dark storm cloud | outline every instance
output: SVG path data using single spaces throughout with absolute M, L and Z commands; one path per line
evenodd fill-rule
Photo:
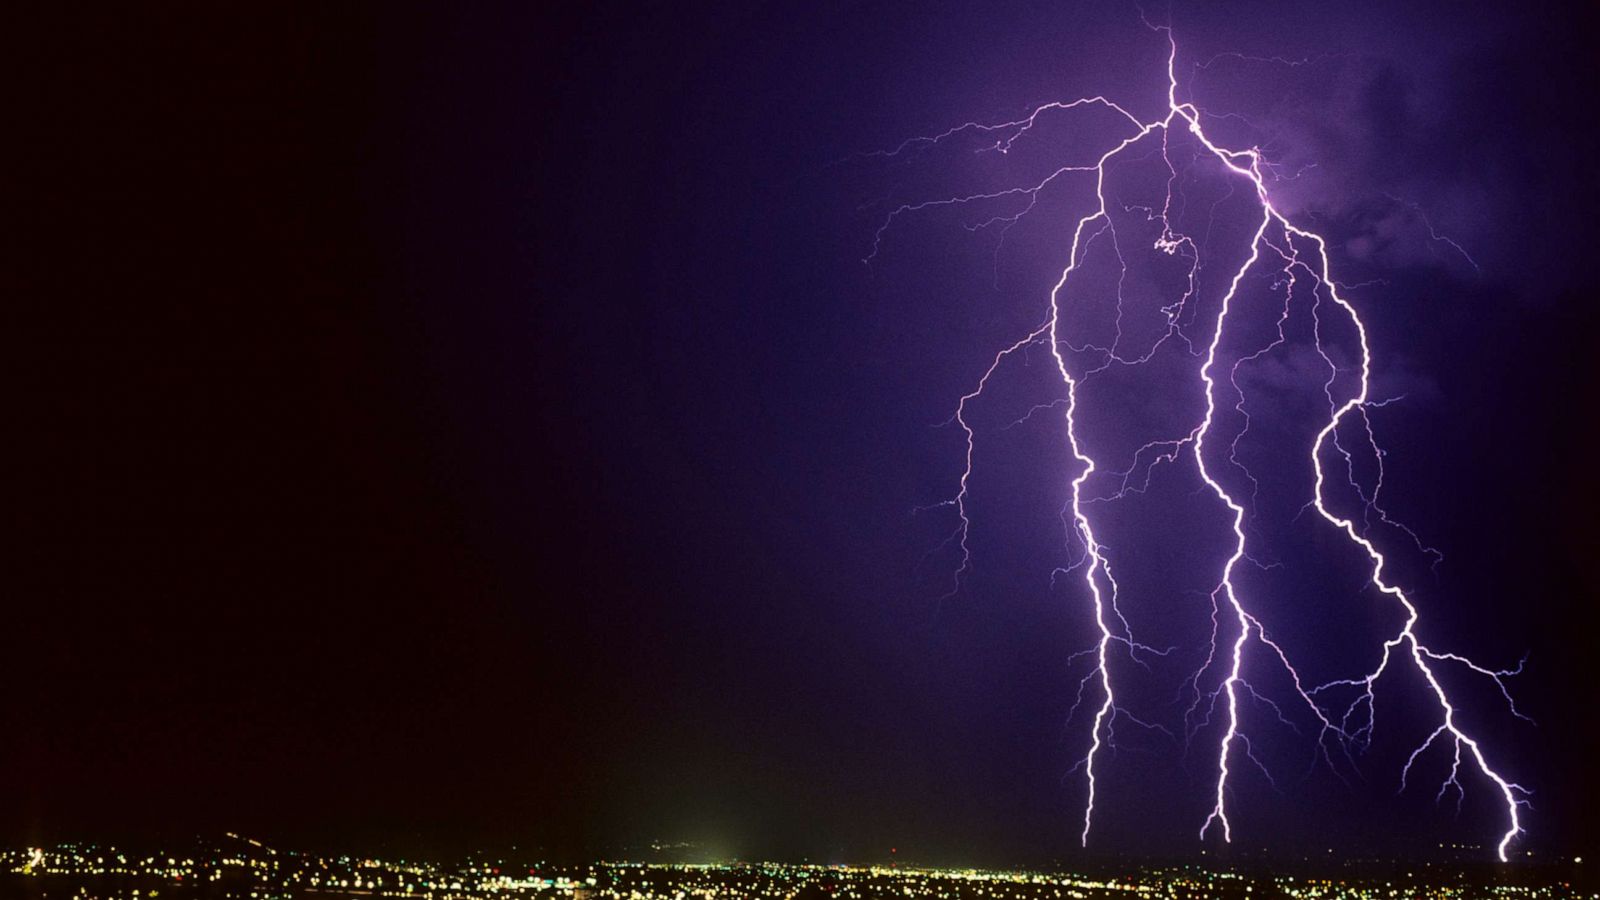
M 1422 265 L 1462 280 L 1485 279 L 1531 304 L 1546 305 L 1572 284 L 1568 258 L 1583 240 L 1571 228 L 1580 221 L 1583 198 L 1594 190 L 1584 171 L 1581 110 L 1588 79 L 1568 65 L 1583 49 L 1571 32 L 1550 34 L 1535 22 L 1503 16 L 1419 18 L 1415 44 L 1396 40 L 1377 17 L 1351 15 L 1351 21 L 1332 33 L 1326 52 L 1290 62 L 1219 55 L 1193 71 L 1195 96 L 1208 111 L 1223 117 L 1218 130 L 1234 128 L 1264 148 L 1282 178 L 1273 189 L 1287 208 L 1332 223 L 1343 253 L 1367 272 Z

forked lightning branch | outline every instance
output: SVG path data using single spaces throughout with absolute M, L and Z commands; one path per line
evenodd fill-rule
M 1097 107 L 1125 119 L 1125 133 L 1098 156 L 1064 165 L 1028 185 L 902 204 L 888 214 L 874 236 L 868 262 L 880 253 L 886 233 L 902 218 L 926 210 L 1012 200 L 1023 208 L 981 223 L 1011 225 L 1034 209 L 1044 191 L 1077 175 L 1093 181 L 1095 206 L 1072 227 L 1062 268 L 1036 326 L 999 351 L 956 405 L 952 421 L 964 435 L 967 452 L 955 494 L 943 503 L 958 520 L 952 542 L 960 554 L 951 591 L 959 591 L 971 571 L 969 502 L 978 432 L 969 418 L 970 407 L 1019 356 L 1039 347 L 1049 353 L 1062 396 L 1028 414 L 1061 414 L 1070 459 L 1070 498 L 1061 516 L 1074 563 L 1056 573 L 1077 578 L 1099 634 L 1090 650 L 1093 668 L 1077 688 L 1089 721 L 1086 751 L 1076 765 L 1087 785 L 1079 838 L 1086 845 L 1094 833 L 1096 808 L 1117 802 L 1102 783 L 1101 770 L 1119 720 L 1146 725 L 1119 701 L 1118 660 L 1165 652 L 1134 640 L 1104 545 L 1097 538 L 1094 504 L 1140 488 L 1129 473 L 1156 465 L 1191 466 L 1226 517 L 1232 537 L 1210 575 L 1210 637 L 1202 665 L 1186 681 L 1190 698 L 1185 725 L 1220 718 L 1220 739 L 1209 747 L 1214 766 L 1210 811 L 1194 825 L 1201 839 L 1216 833 L 1230 842 L 1239 817 L 1233 784 L 1246 766 L 1264 771 L 1244 724 L 1241 704 L 1259 698 L 1282 717 L 1283 703 L 1298 706 L 1316 723 L 1318 755 L 1331 767 L 1371 745 L 1378 682 L 1394 669 L 1410 668 L 1425 686 L 1433 719 L 1427 739 L 1412 752 L 1400 774 L 1402 786 L 1425 764 L 1440 766 L 1438 797 L 1464 795 L 1469 783 L 1493 794 L 1503 811 L 1496 851 L 1502 861 L 1522 831 L 1529 792 L 1505 776 L 1488 747 L 1458 719 L 1459 705 L 1439 675 L 1447 666 L 1491 682 L 1511 705 L 1505 679 L 1520 669 L 1493 669 L 1425 643 L 1416 603 L 1387 571 L 1391 564 L 1365 524 L 1374 514 L 1400 529 L 1378 506 L 1383 462 L 1367 412 L 1384 401 L 1369 394 L 1372 364 L 1367 325 L 1332 275 L 1328 240 L 1280 212 L 1268 190 L 1273 168 L 1257 146 L 1232 150 L 1209 137 L 1196 104 L 1179 99 L 1178 46 L 1170 27 L 1150 26 L 1167 41 L 1166 109 L 1159 119 L 1144 121 L 1104 95 L 1044 104 L 1023 118 L 996 124 L 966 123 L 934 136 L 913 139 L 881 156 L 978 135 L 987 149 L 1008 153 L 1048 116 L 1070 116 Z M 1236 455 L 1240 435 L 1217 427 L 1221 412 L 1244 410 L 1239 371 L 1285 343 L 1284 325 L 1295 303 L 1312 304 L 1315 352 L 1326 369 L 1326 413 L 1310 447 L 1305 504 L 1366 563 L 1365 579 L 1397 613 L 1398 628 L 1381 636 L 1377 665 L 1326 683 L 1308 683 L 1238 578 L 1239 568 L 1250 561 L 1250 499 L 1224 484 L 1224 467 L 1243 468 Z M 1107 170 L 1115 161 L 1158 157 L 1168 170 L 1164 204 L 1145 211 L 1160 228 L 1153 249 L 1188 264 L 1186 286 L 1161 307 L 1166 331 L 1140 353 L 1129 353 L 1116 342 L 1101 347 L 1070 331 L 1066 292 L 1079 276 L 1090 244 L 1115 230 L 1107 193 Z M 1203 401 L 1163 438 L 1140 447 L 1131 460 L 1098 459 L 1085 449 L 1079 411 L 1079 388 L 1111 366 L 1144 366 L 1167 342 L 1179 342 L 1197 362 L 1193 376 Z M 1174 226 L 1177 176 L 1173 147 L 1182 141 L 1253 199 L 1247 252 L 1219 297 L 1201 299 L 1197 239 Z M 1218 349 L 1236 326 L 1231 316 L 1246 277 L 1271 271 L 1285 297 L 1275 339 L 1227 363 Z M 1266 699 L 1244 674 L 1258 665 L 1279 671 L 1288 687 L 1280 702 Z M 1354 335 L 1354 363 L 1341 360 L 1328 343 L 1335 316 Z M 1361 499 L 1359 513 L 1346 512 L 1328 490 L 1334 477 Z M 1074 366 L 1068 353 L 1097 350 L 1097 365 Z M 1376 477 L 1357 478 L 1356 453 L 1366 454 Z M 1112 490 L 1091 492 L 1091 482 L 1110 478 Z M 1361 436 L 1360 448 L 1340 443 L 1352 431 Z

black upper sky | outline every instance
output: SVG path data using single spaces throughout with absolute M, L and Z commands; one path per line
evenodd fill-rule
M 880 201 L 920 189 L 908 170 L 833 163 L 965 121 L 1004 118 L 1050 98 L 1107 92 L 1144 102 L 1162 87 L 1133 5 L 1009 2 L 920 6 L 639 4 L 100 8 L 26 13 L 7 33 L 11 239 L 12 516 L 21 539 L 7 582 L 0 735 L 0 828 L 7 840 L 244 831 L 291 843 L 535 843 L 581 850 L 655 837 L 698 840 L 733 852 L 861 858 L 894 846 L 930 859 L 1037 859 L 1071 846 L 1081 799 L 1065 717 L 1075 683 L 1064 657 L 1084 643 L 1039 564 L 940 602 L 940 526 L 910 512 L 948 492 L 958 449 L 935 425 L 1039 292 L 1020 275 L 985 298 L 987 244 L 949 223 L 937 247 L 979 262 L 950 282 L 951 259 L 862 267 Z M 1483 265 L 1479 276 L 1400 241 L 1365 262 L 1396 289 L 1382 298 L 1387 349 L 1430 399 L 1389 433 L 1399 504 L 1447 557 L 1432 609 L 1442 644 L 1530 662 L 1516 689 L 1539 727 L 1502 734 L 1535 795 L 1529 847 L 1578 848 L 1598 830 L 1593 615 L 1599 483 L 1588 434 L 1596 396 L 1591 33 L 1532 11 L 1468 21 L 1450 4 L 1342 9 L 1227 2 L 1173 13 L 1184 52 L 1363 56 L 1335 110 L 1219 76 L 1207 102 L 1245 104 L 1272 119 L 1285 146 L 1323 164 L 1297 202 L 1353 235 L 1376 225 L 1351 185 L 1382 185 L 1438 214 Z M 1254 839 L 1288 847 L 1487 838 L 1484 812 L 1372 822 L 1394 773 L 1376 770 L 1354 800 L 1272 799 Z M 1166 835 L 1141 843 L 1137 820 L 1163 812 L 1145 793 L 1108 826 L 1107 847 L 1184 853 L 1198 846 Z

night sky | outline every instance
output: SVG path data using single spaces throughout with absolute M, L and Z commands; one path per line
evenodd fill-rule
M 292 845 L 450 847 L 521 842 L 579 854 L 655 838 L 699 841 L 719 852 L 860 860 L 898 852 L 927 861 L 1029 861 L 1073 855 L 1081 820 L 1083 719 L 1067 720 L 1079 677 L 1067 657 L 1093 642 L 1080 591 L 1049 583 L 1059 549 L 1060 454 L 1047 427 L 987 444 L 972 538 L 976 573 L 950 598 L 949 514 L 913 512 L 950 496 L 960 472 L 960 435 L 938 428 L 996 351 L 1037 325 L 1073 221 L 1058 203 L 997 240 L 950 214 L 897 224 L 871 267 L 861 264 L 887 208 L 1019 177 L 968 152 L 850 159 L 968 121 L 1004 121 L 1047 101 L 1103 93 L 1148 111 L 1162 104 L 1164 48 L 1131 3 L 652 4 L 227 7 L 181 4 L 26 13 L 8 30 L 9 268 L 13 549 L 0 666 L 0 835 L 10 842 L 244 832 Z M 1409 399 L 1378 416 L 1390 509 L 1445 555 L 1436 575 L 1414 572 L 1431 643 L 1501 666 L 1529 657 L 1512 689 L 1536 727 L 1485 716 L 1484 741 L 1534 795 L 1524 850 L 1599 850 L 1600 679 L 1593 672 L 1600 477 L 1587 433 L 1600 386 L 1591 211 L 1596 207 L 1593 34 L 1522 5 L 1465 18 L 1458 4 L 1223 3 L 1177 5 L 1170 16 L 1188 64 L 1226 51 L 1315 62 L 1311 66 L 1220 60 L 1194 86 L 1204 106 L 1245 116 L 1302 177 L 1284 186 L 1283 206 L 1333 235 L 1370 321 L 1381 386 Z M 1233 813 L 1242 846 L 1417 852 L 1441 841 L 1494 842 L 1501 822 L 1474 781 L 1461 815 L 1431 801 L 1437 778 L 1398 798 L 1396 762 L 1377 752 L 1348 789 L 1324 773 L 1303 778 L 1304 742 L 1287 744 L 1281 792 L 1248 782 Z M 1112 762 L 1097 850 L 1193 854 L 1212 753 L 1131 735 Z M 1286 605 L 1289 626 L 1327 634 L 1308 653 L 1331 666 L 1356 639 Z M 1421 214 L 1474 256 L 1478 270 L 1428 235 Z M 1427 712 L 1396 697 L 1379 715 L 1397 725 Z

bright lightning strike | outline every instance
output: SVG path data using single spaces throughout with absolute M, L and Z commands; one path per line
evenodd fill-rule
M 1245 731 L 1243 700 L 1264 705 L 1293 728 L 1281 707 L 1256 690 L 1245 677 L 1254 660 L 1282 671 L 1292 686 L 1291 700 L 1318 722 L 1317 753 L 1337 773 L 1334 752 L 1348 759 L 1372 741 L 1376 682 L 1392 668 L 1408 664 L 1421 677 L 1434 704 L 1437 724 L 1401 770 L 1401 788 L 1429 749 L 1448 744 L 1453 759 L 1437 794 L 1463 796 L 1463 761 L 1478 770 L 1504 805 L 1504 828 L 1496 848 L 1502 861 L 1520 833 L 1529 791 L 1501 775 L 1477 738 L 1467 732 L 1436 670 L 1448 664 L 1493 682 L 1519 719 L 1504 679 L 1521 671 L 1489 669 L 1461 656 L 1431 649 L 1418 634 L 1420 613 L 1407 593 L 1386 575 L 1387 558 L 1372 537 L 1372 517 L 1409 536 L 1422 553 L 1439 556 L 1377 505 L 1383 484 L 1382 456 L 1367 412 L 1391 401 L 1369 396 L 1371 356 L 1366 325 L 1332 276 L 1326 239 L 1291 222 L 1270 198 L 1268 183 L 1282 178 L 1258 148 L 1228 149 L 1207 136 L 1198 107 L 1178 99 L 1177 46 L 1169 26 L 1149 26 L 1167 39 L 1165 115 L 1147 123 L 1104 96 L 1043 104 L 1021 119 L 990 125 L 970 122 L 874 155 L 891 156 L 961 136 L 982 138 L 982 152 L 1010 153 L 1045 117 L 1099 107 L 1124 119 L 1129 132 L 1097 157 L 1061 166 L 1029 185 L 900 205 L 888 214 L 874 235 L 867 263 L 880 253 L 886 233 L 904 216 L 929 209 L 1021 200 L 1021 211 L 991 217 L 968 228 L 1010 227 L 1035 208 L 1045 190 L 1076 175 L 1094 174 L 1096 207 L 1076 221 L 1065 266 L 1051 290 L 1042 323 L 996 354 L 950 418 L 963 434 L 967 453 L 955 496 L 944 502 L 958 518 L 952 539 L 960 554 L 949 593 L 957 592 L 972 569 L 968 502 L 978 435 L 967 415 L 1008 360 L 1043 346 L 1049 353 L 1065 396 L 1027 412 L 1063 411 L 1067 448 L 1077 468 L 1061 518 L 1076 560 L 1056 575 L 1077 574 L 1086 588 L 1099 638 L 1082 654 L 1095 662 L 1079 685 L 1079 703 L 1095 698 L 1088 748 L 1079 762 L 1087 787 L 1080 839 L 1087 845 L 1103 790 L 1098 767 L 1120 720 L 1159 730 L 1119 704 L 1112 662 L 1121 649 L 1135 662 L 1171 652 L 1139 643 L 1122 613 L 1107 549 L 1097 537 L 1090 507 L 1144 491 L 1154 466 L 1192 460 L 1206 491 L 1227 511 L 1232 541 L 1210 591 L 1212 629 L 1204 662 L 1187 680 L 1191 701 L 1184 719 L 1191 737 L 1220 710 L 1225 723 L 1217 746 L 1212 807 L 1197 829 L 1202 839 L 1215 830 L 1231 842 L 1236 815 L 1230 788 L 1242 763 L 1266 772 Z M 1312 509 L 1366 560 L 1367 581 L 1404 613 L 1403 625 L 1382 643 L 1378 665 L 1355 676 L 1309 687 L 1236 580 L 1239 564 L 1261 565 L 1250 556 L 1247 521 L 1253 514 L 1254 492 L 1231 492 L 1220 472 L 1236 472 L 1260 487 L 1235 454 L 1251 423 L 1239 380 L 1241 368 L 1280 348 L 1295 303 L 1310 294 L 1316 353 L 1328 372 L 1322 387 L 1328 412 L 1312 443 L 1308 461 L 1314 476 L 1306 509 Z M 1171 341 L 1198 362 L 1197 377 L 1204 399 L 1202 414 L 1171 436 L 1139 447 L 1126 469 L 1113 469 L 1092 457 L 1080 442 L 1079 391 L 1084 383 L 1111 368 L 1148 364 Z M 1163 205 L 1139 208 L 1162 229 L 1153 249 L 1187 264 L 1187 289 L 1162 308 L 1166 330 L 1142 353 L 1123 349 L 1123 283 L 1128 273 L 1112 212 L 1105 185 L 1109 165 L 1145 152 L 1158 155 L 1169 173 Z M 1190 340 L 1200 315 L 1198 242 L 1173 226 L 1178 170 L 1172 160 L 1172 144 L 1180 140 L 1194 143 L 1196 156 L 1213 160 L 1239 188 L 1253 194 L 1256 213 L 1247 253 L 1204 326 L 1210 341 Z M 1063 292 L 1097 240 L 1109 241 L 1123 267 L 1116 291 L 1116 337 L 1102 346 L 1067 333 Z M 1284 291 L 1275 339 L 1224 367 L 1219 349 L 1228 335 L 1241 284 L 1258 270 L 1276 272 L 1275 289 Z M 1340 366 L 1323 338 L 1332 313 L 1353 328 L 1359 350 L 1353 389 L 1348 387 L 1350 366 Z M 1370 450 L 1377 475 L 1369 488 L 1356 475 L 1355 451 L 1340 440 L 1341 428 L 1358 422 L 1360 447 Z M 1342 481 L 1362 502 L 1358 518 L 1340 512 L 1329 494 L 1329 465 L 1344 466 Z M 1216 429 L 1223 404 L 1244 423 L 1231 439 Z M 1447 244 L 1477 266 L 1459 245 L 1428 227 L 1431 240 Z M 1088 367 L 1074 367 L 1068 352 L 1099 360 Z M 1200 687 L 1214 669 L 1221 673 L 1214 691 Z

